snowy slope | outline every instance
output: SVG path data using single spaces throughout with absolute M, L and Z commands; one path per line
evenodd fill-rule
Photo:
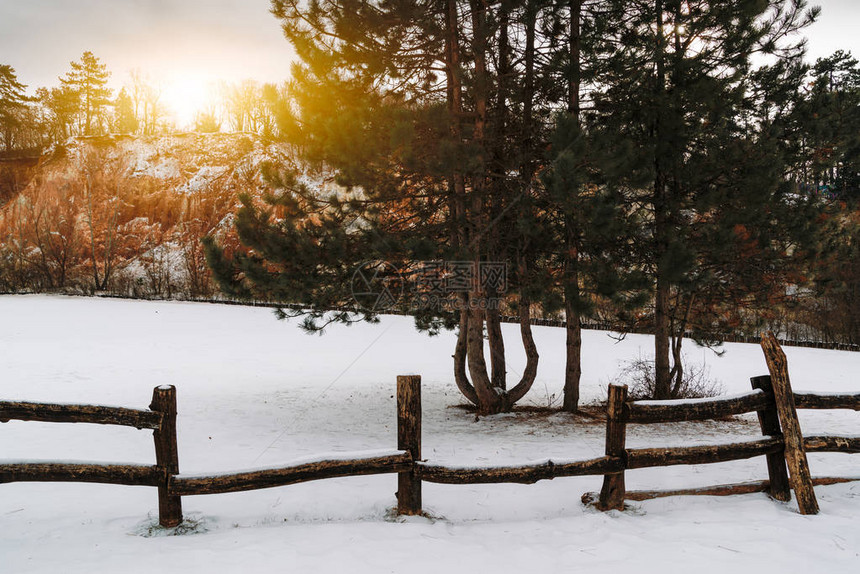
M 246 173 L 255 173 L 265 161 L 288 165 L 292 164 L 291 154 L 285 145 L 264 142 L 258 135 L 247 133 L 180 133 L 168 135 L 132 136 L 117 135 L 72 138 L 46 151 L 40 176 L 45 179 L 75 179 L 95 157 L 98 163 L 119 171 L 123 177 L 132 178 L 148 177 L 159 182 L 166 188 L 189 194 L 205 192 L 218 180 L 233 177 L 244 177 Z
M 287 570 L 297 572 L 616 572 L 623 568 L 637 572 L 802 572 L 855 572 L 860 561 L 860 482 L 816 488 L 822 512 L 813 518 L 798 515 L 793 504 L 778 504 L 759 494 L 723 498 L 676 497 L 635 504 L 633 512 L 601 514 L 581 506 L 580 494 L 600 488 L 600 477 L 565 478 L 528 485 L 424 486 L 424 507 L 438 519 L 389 520 L 397 479 L 389 475 L 328 480 L 253 492 L 183 498 L 185 514 L 198 523 L 194 535 L 154 536 L 158 501 L 152 488 L 80 484 L 0 484 L 0 572 L 222 572 Z M 178 386 L 180 471 L 195 474 L 271 465 L 331 451 L 390 449 L 396 447 L 394 395 L 395 375 L 417 373 L 423 375 L 424 457 L 435 462 L 464 465 L 513 464 L 547 458 L 572 459 L 596 456 L 603 451 L 604 425 L 562 414 L 543 416 L 508 414 L 476 420 L 473 414 L 451 407 L 461 401 L 450 375 L 453 334 L 430 338 L 413 331 L 409 318 L 385 317 L 380 324 L 334 328 L 322 337 L 304 335 L 294 324 L 275 321 L 270 310 L 200 304 L 33 296 L 0 296 L 0 398 L 59 402 L 85 402 L 146 408 L 154 386 L 169 383 Z M 126 428 L 14 422 L 0 425 L 0 458 L 79 459 L 149 463 L 154 460 L 151 433 Z M 786 348 L 795 390 L 846 391 L 860 389 L 860 353 Z M 681 423 L 630 427 L 628 441 L 631 447 L 710 443 L 758 437 L 758 423 L 749 415 L 730 422 Z M 766 478 L 764 459 L 721 464 L 628 471 L 629 489 L 686 487 Z M 619 344 L 602 332 L 585 332 L 584 399 L 599 399 L 622 362 L 649 353 L 651 338 L 633 335 Z M 756 345 L 728 344 L 723 358 L 695 348 L 690 358 L 706 362 L 729 394 L 749 390 L 749 377 L 767 372 Z M 565 335 L 561 329 L 535 327 L 541 363 L 537 384 L 525 402 L 547 404 L 547 394 L 560 393 Z M 801 413 L 805 433 L 860 434 L 860 413 L 808 410 Z M 814 475 L 860 475 L 860 456 L 816 454 L 809 457 Z M 508 370 L 518 375 L 526 360 L 513 352 Z M 517 326 L 504 325 L 512 350 Z

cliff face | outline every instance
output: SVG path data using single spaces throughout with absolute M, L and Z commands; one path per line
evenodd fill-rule
M 22 185 L 20 176 L 0 212 L 0 290 L 52 290 L 105 291 L 144 296 L 205 296 L 214 292 L 199 242 L 201 236 L 215 234 L 228 244 L 236 244 L 231 223 L 240 193 L 261 194 L 268 189 L 262 173 L 266 165 L 295 169 L 288 146 L 266 142 L 252 134 L 202 134 L 190 133 L 159 136 L 113 136 L 73 138 L 48 150 L 26 173 L 29 183 Z

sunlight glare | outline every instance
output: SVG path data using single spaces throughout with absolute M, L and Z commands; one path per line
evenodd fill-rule
M 172 77 L 165 83 L 163 93 L 164 102 L 171 110 L 175 119 L 177 127 L 181 129 L 194 129 L 196 114 L 211 110 L 217 102 L 217 92 L 214 82 L 201 76 L 185 75 L 177 75 Z

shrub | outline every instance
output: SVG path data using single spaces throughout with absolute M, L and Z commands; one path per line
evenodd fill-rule
M 673 385 L 672 394 L 672 399 L 701 398 L 717 396 L 724 392 L 724 388 L 721 382 L 710 377 L 710 368 L 706 365 L 691 364 L 685 366 L 680 383 Z M 628 395 L 631 400 L 638 400 L 653 399 L 655 395 L 655 368 L 653 359 L 639 357 L 627 362 L 616 377 L 616 381 L 629 386 Z

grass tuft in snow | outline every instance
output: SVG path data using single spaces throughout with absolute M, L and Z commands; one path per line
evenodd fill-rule
M 175 527 L 162 527 L 158 522 L 158 517 L 150 513 L 145 521 L 139 524 L 135 529 L 132 534 L 146 538 L 173 536 L 182 536 L 207 533 L 213 520 L 202 516 L 186 515 L 181 523 Z
M 398 523 L 405 523 L 434 524 L 439 521 L 448 522 L 443 516 L 434 514 L 434 513 L 427 510 L 422 511 L 421 514 L 412 516 L 398 515 L 396 506 L 388 508 L 384 516 L 384 520 L 387 522 Z

